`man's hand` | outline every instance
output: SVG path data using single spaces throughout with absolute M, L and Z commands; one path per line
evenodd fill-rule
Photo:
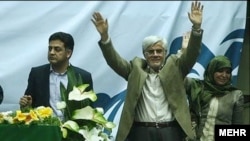
M 108 40 L 108 22 L 106 18 L 104 21 L 104 19 L 100 13 L 98 12 L 94 12 L 92 16 L 93 18 L 91 20 L 92 22 L 95 26 L 101 37 L 101 41 L 105 42 L 106 41 Z
M 188 12 L 188 15 L 190 20 L 193 24 L 193 28 L 196 29 L 200 29 L 201 27 L 202 19 L 203 5 L 201 5 L 201 3 L 196 1 L 194 2 L 192 2 L 191 9 L 191 13 Z
M 21 108 L 24 107 L 31 106 L 32 102 L 32 97 L 29 95 L 24 95 L 24 96 L 20 98 L 19 105 L 20 103 Z

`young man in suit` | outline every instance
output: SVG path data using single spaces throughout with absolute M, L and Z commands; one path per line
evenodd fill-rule
M 52 34 L 49 38 L 48 55 L 48 59 L 49 63 L 40 66 L 34 67 L 30 70 L 28 81 L 28 85 L 26 89 L 23 97 L 21 97 L 19 103 L 22 110 L 27 107 L 50 106 L 53 110 L 53 111 L 61 120 L 65 120 L 65 118 L 70 115 L 66 115 L 60 110 L 58 110 L 56 104 L 62 100 L 60 89 L 60 84 L 63 84 L 65 88 L 68 88 L 68 82 L 70 81 L 68 77 L 69 73 L 67 72 L 73 72 L 76 78 L 80 78 L 83 84 L 90 84 L 86 91 L 93 90 L 93 83 L 91 73 L 83 69 L 73 66 L 69 61 L 73 52 L 74 46 L 74 40 L 71 34 L 61 32 L 57 32 Z M 73 105 L 67 105 L 71 112 L 73 112 L 73 110 L 81 108 L 81 103 L 75 101 L 70 103 Z

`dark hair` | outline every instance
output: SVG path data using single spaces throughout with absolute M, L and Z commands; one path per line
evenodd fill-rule
M 65 46 L 65 48 L 69 49 L 73 51 L 74 47 L 74 40 L 72 36 L 73 35 L 68 34 L 70 33 L 59 32 L 55 32 L 57 33 L 53 33 L 49 38 L 49 42 L 53 40 L 59 40 L 63 42 Z

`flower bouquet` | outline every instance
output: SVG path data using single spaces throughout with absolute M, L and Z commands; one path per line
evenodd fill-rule
M 19 110 L 14 111 L 16 112 L 11 111 L 3 112 L 0 113 L 0 124 L 7 124 L 26 125 L 30 125 L 34 124 L 39 125 L 60 125 L 60 121 L 57 117 L 53 116 L 53 110 L 49 107 L 39 106 L 41 107 L 34 108 L 34 109 L 32 108 L 28 110 L 23 111 Z
M 61 141 L 62 137 L 60 130 L 60 127 L 61 123 L 58 117 L 53 116 L 52 108 L 48 107 L 40 106 L 41 107 L 27 109 L 24 111 L 19 110 L 13 111 L 1 112 L 0 115 L 0 135 L 1 141 L 14 141 L 18 140 L 33 141 L 34 139 L 38 141 L 46 141 L 50 140 L 57 141 Z
M 66 119 L 61 125 L 61 129 L 63 137 L 66 141 L 103 141 L 110 141 L 108 134 L 104 131 L 111 131 L 115 126 L 114 122 L 109 122 L 104 116 L 104 112 L 103 108 L 99 107 L 94 108 L 90 105 L 97 100 L 97 94 L 92 90 L 88 90 L 89 84 L 83 84 L 80 75 L 77 80 L 74 70 L 69 67 L 67 72 L 68 78 L 68 85 L 67 90 L 62 84 L 60 85 L 61 91 L 62 102 L 57 103 L 57 108 L 62 110 L 66 118 Z
M 65 119 L 62 121 L 57 117 L 53 114 L 52 108 L 42 106 L 34 108 L 29 107 L 25 109 L 19 110 L 14 111 L 0 112 L 0 124 L 27 125 L 25 126 L 38 125 L 53 125 L 57 126 L 61 129 L 62 133 L 63 141 L 110 141 L 109 135 L 104 131 L 111 131 L 115 126 L 114 122 L 109 122 L 104 116 L 104 112 L 103 108 L 99 107 L 92 108 L 91 104 L 97 100 L 97 96 L 93 90 L 88 90 L 89 84 L 83 84 L 80 75 L 77 79 L 76 75 L 77 76 L 73 69 L 70 66 L 67 71 L 68 79 L 68 85 L 66 89 L 62 83 L 61 83 L 60 87 L 62 102 L 57 103 L 57 108 L 63 111 Z
M 104 116 L 104 112 L 102 108 L 93 108 L 90 106 L 85 106 L 85 107 L 75 110 L 72 116 L 72 119 L 67 120 L 67 121 L 62 124 L 61 129 L 63 133 L 63 137 L 66 138 L 68 130 L 81 134 L 85 140 L 86 141 L 109 141 L 109 137 L 108 136 L 104 131 L 104 129 L 111 131 L 111 129 L 115 127 L 115 123 L 107 121 Z M 96 94 L 92 91 L 85 92 L 85 90 L 88 86 L 88 84 L 83 84 L 79 86 L 78 87 L 74 86 L 72 91 L 70 92 L 68 96 L 69 100 L 82 101 L 80 100 L 90 99 L 94 102 L 97 98 Z M 58 105 L 59 110 L 60 108 L 64 109 L 66 105 L 65 102 L 62 102 L 58 103 Z M 83 122 L 76 122 L 80 120 L 85 121 Z

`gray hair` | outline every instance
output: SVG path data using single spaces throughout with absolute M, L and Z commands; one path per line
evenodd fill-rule
M 162 42 L 163 44 L 164 49 L 167 50 L 167 40 L 164 38 L 157 36 L 152 35 L 150 36 L 145 37 L 142 43 L 142 49 L 143 53 L 148 47 L 150 47 L 159 42 Z

